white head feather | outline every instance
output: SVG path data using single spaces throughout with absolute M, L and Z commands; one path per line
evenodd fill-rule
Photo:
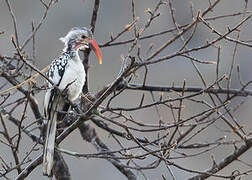
M 85 27 L 75 27 L 73 28 L 69 31 L 65 37 L 58 38 L 65 44 L 65 50 L 69 44 L 70 41 L 71 43 L 76 41 L 81 35 L 85 35 L 87 37 L 91 37 L 93 36 L 91 31 L 89 31 L 91 30 Z

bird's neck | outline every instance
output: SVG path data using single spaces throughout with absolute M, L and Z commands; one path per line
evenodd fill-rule
M 74 48 L 72 43 L 67 43 L 69 44 L 66 44 L 63 50 L 64 53 L 76 52 L 76 50 Z
M 73 59 L 75 59 L 80 60 L 79 53 L 78 55 L 79 50 L 74 49 L 72 45 L 73 44 L 68 44 L 63 50 L 63 54 L 67 54 L 68 55 Z

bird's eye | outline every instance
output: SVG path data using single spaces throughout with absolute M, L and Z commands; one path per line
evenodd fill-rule
M 84 35 L 82 35 L 81 38 L 84 39 L 87 37 Z

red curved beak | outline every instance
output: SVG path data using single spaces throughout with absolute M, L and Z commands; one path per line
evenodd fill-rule
M 101 63 L 102 65 L 102 57 L 101 52 L 99 47 L 94 39 L 90 39 L 89 42 L 90 47 L 95 53 L 98 59 L 100 65 Z

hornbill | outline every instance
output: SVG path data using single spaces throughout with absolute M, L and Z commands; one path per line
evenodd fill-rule
M 52 175 L 53 162 L 54 156 L 54 150 L 56 131 L 57 122 L 63 120 L 62 111 L 68 111 L 70 106 L 67 100 L 65 100 L 61 93 L 57 90 L 59 90 L 65 94 L 69 101 L 73 101 L 77 99 L 81 93 L 83 87 L 85 83 L 86 76 L 83 64 L 79 56 L 78 52 L 85 49 L 90 48 L 94 51 L 98 58 L 100 65 L 102 62 L 102 58 L 100 49 L 97 44 L 93 38 L 93 34 L 88 28 L 82 27 L 74 27 L 69 31 L 65 37 L 59 38 L 65 45 L 63 52 L 57 59 L 53 60 L 51 64 L 47 74 L 49 79 L 55 84 L 53 85 L 48 82 L 48 88 L 45 95 L 44 102 L 44 110 L 45 116 L 47 120 L 47 128 L 45 142 L 44 146 L 43 163 L 43 174 L 48 176 Z

